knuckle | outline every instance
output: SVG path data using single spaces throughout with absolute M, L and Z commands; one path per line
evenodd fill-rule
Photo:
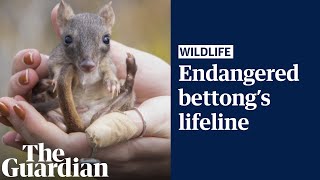
M 7 97 L 1 97 L 0 100 L 2 102 L 8 102 L 13 98 Z

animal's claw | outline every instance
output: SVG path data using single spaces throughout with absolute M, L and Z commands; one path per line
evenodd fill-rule
M 56 90 L 57 86 L 57 80 L 53 79 L 51 82 L 51 84 L 53 87 L 52 93 L 53 91 L 53 94 Z
M 113 98 L 119 95 L 120 89 L 120 82 L 117 80 L 113 80 L 109 79 L 105 81 L 105 84 L 107 89 L 109 93 L 111 93 L 112 98 Z

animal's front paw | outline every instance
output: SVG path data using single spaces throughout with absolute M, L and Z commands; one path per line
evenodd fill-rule
M 54 88 L 53 84 L 51 79 L 41 79 L 37 84 L 32 90 L 32 102 L 36 103 L 37 102 L 43 102 L 45 101 L 56 97 L 56 92 L 55 94 L 53 90 L 55 87 Z
M 50 79 L 41 79 L 32 90 L 33 93 L 36 94 L 42 93 L 46 91 L 52 91 L 53 87 L 52 84 L 52 80 Z
M 108 92 L 112 94 L 112 98 L 118 96 L 118 95 L 120 92 L 120 88 L 121 86 L 119 81 L 115 79 L 106 79 L 104 82 L 104 83 L 106 87 Z

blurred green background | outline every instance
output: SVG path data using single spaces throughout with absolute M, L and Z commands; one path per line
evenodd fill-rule
M 59 40 L 55 35 L 51 27 L 50 14 L 52 9 L 60 0 L 0 0 L 0 58 L 0 93 L 1 97 L 7 95 L 7 86 L 11 73 L 11 68 L 12 58 L 19 50 L 27 48 L 34 48 L 48 55 L 57 44 Z M 113 0 L 113 6 L 116 16 L 116 22 L 113 31 L 112 38 L 126 45 L 154 54 L 169 63 L 170 59 L 170 0 Z M 109 0 L 64 0 L 73 7 L 75 13 L 86 12 L 96 13 Z M 18 157 L 23 161 L 25 158 L 25 154 L 19 151 L 4 145 L 0 143 L 0 163 L 5 159 L 12 157 Z M 0 125 L 0 134 L 1 136 L 10 129 Z M 4 178 L 1 172 L 0 179 Z

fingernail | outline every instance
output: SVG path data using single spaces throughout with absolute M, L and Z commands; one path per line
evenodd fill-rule
M 30 51 L 24 55 L 23 59 L 23 63 L 27 65 L 32 65 L 34 63 L 33 56 L 32 52 Z
M 21 85 L 27 85 L 29 82 L 29 69 L 26 69 L 25 73 L 24 74 L 20 76 L 18 80 Z
M 2 116 L 7 117 L 10 115 L 8 107 L 4 104 L 5 103 L 0 102 L 0 112 Z
M 13 127 L 9 120 L 8 121 L 7 117 L 0 115 L 1 120 L 0 123 L 1 123 L 6 126 Z
M 21 135 L 19 134 L 17 134 L 15 138 L 15 142 L 21 142 L 23 139 Z
M 20 119 L 24 120 L 25 116 L 25 112 L 19 105 L 15 105 L 14 104 L 13 109 L 17 115 Z

